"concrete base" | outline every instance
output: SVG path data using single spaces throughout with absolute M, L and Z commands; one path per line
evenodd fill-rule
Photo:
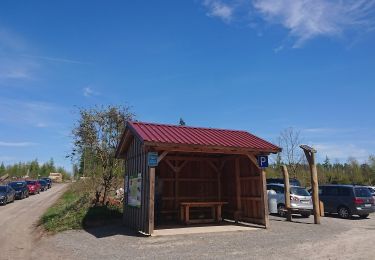
M 227 224 L 222 224 L 220 225 L 215 225 L 193 226 L 179 226 L 161 227 L 154 230 L 154 232 L 152 236 L 167 236 L 174 235 L 195 234 L 206 233 L 227 232 L 250 231 L 255 231 L 260 229 L 261 228 L 243 225 Z

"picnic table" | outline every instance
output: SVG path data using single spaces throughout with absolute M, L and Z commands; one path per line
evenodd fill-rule
M 228 202 L 181 202 L 180 205 L 180 218 L 182 222 L 186 224 L 195 223 L 202 223 L 219 222 L 222 220 L 221 216 L 222 210 L 222 206 Z M 190 219 L 190 208 L 211 208 L 212 216 L 212 218 L 208 219 Z

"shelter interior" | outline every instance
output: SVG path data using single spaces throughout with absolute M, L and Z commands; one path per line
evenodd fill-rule
M 238 221 L 242 221 L 265 225 L 266 219 L 264 205 L 264 196 L 265 184 L 262 178 L 262 171 L 258 168 L 254 155 L 216 154 L 208 153 L 174 152 L 165 152 L 166 154 L 155 169 L 155 227 L 172 224 L 179 223 L 180 219 L 180 205 L 184 202 L 224 202 L 222 213 L 222 218 Z M 192 219 L 209 219 L 213 213 L 209 208 L 192 208 L 190 214 Z

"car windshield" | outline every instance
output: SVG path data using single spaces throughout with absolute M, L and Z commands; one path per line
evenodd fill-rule
M 37 183 L 34 181 L 27 181 L 27 184 L 30 185 L 35 185 Z
M 0 192 L 6 192 L 6 187 L 4 186 L 0 186 Z
M 369 189 L 362 187 L 357 187 L 359 188 L 355 188 L 355 193 L 356 197 L 372 197 L 372 195 L 369 190 Z
M 302 196 L 310 196 L 310 195 L 306 189 L 299 187 L 291 187 L 290 189 L 290 193 L 295 195 Z
M 43 185 L 46 185 L 47 184 L 46 181 L 42 180 L 39 180 L 39 183 Z

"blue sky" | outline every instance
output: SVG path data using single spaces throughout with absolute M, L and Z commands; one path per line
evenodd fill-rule
M 165 123 L 178 123 L 181 116 L 189 125 L 237 129 L 243 129 L 275 142 L 280 132 L 289 126 L 300 130 L 304 142 L 316 146 L 320 158 L 327 156 L 344 162 L 351 155 L 362 161 L 375 152 L 375 30 L 375 1 L 306 0 L 302 1 L 245 0 L 123 1 L 18 1 L 2 0 L 0 4 L 0 160 L 7 164 L 36 158 L 43 163 L 52 156 L 58 164 L 70 169 L 70 160 L 63 158 L 70 150 L 70 132 L 77 117 L 77 107 L 89 107 L 98 104 L 124 104 L 132 106 L 138 120 Z

